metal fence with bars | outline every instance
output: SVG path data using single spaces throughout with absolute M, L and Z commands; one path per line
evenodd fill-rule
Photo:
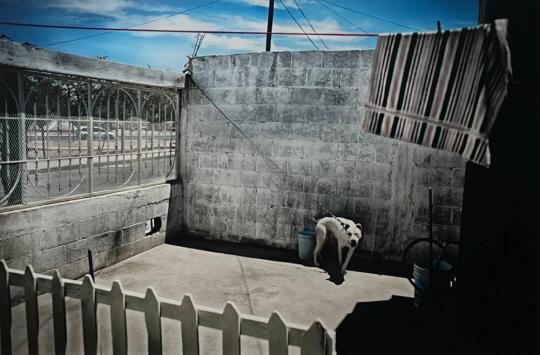
M 39 354 L 39 338 L 40 328 L 38 306 L 38 294 L 49 292 L 52 296 L 52 308 L 54 347 L 56 354 L 65 354 L 68 337 L 68 331 L 66 327 L 66 298 L 74 298 L 80 300 L 84 354 L 98 354 L 99 340 L 98 323 L 96 314 L 97 304 L 109 305 L 111 319 L 112 353 L 116 355 L 128 353 L 126 310 L 142 312 L 145 320 L 148 340 L 148 354 L 159 354 L 163 353 L 162 320 L 167 319 L 180 322 L 180 333 L 183 354 L 199 355 L 199 327 L 207 327 L 221 331 L 223 354 L 232 355 L 240 355 L 242 351 L 240 339 L 242 335 L 268 340 L 269 355 L 285 355 L 289 353 L 289 346 L 300 347 L 302 355 L 334 355 L 334 332 L 327 330 L 319 320 L 308 327 L 285 322 L 277 312 L 272 313 L 269 319 L 240 313 L 232 303 L 228 303 L 223 310 L 196 305 L 190 296 L 186 295 L 181 302 L 167 299 L 159 298 L 152 288 L 148 288 L 144 295 L 124 290 L 119 282 L 115 281 L 110 289 L 94 284 L 90 276 L 85 276 L 82 281 L 63 279 L 56 269 L 51 276 L 34 273 L 31 266 L 27 266 L 25 271 L 9 269 L 4 261 L 0 261 L 0 337 L 2 354 L 12 354 L 11 329 L 12 321 L 10 287 L 16 287 L 24 289 L 24 295 L 28 353 Z M 136 349 L 139 353 L 143 349 Z
M 164 181 L 175 177 L 176 122 L 179 114 L 179 95 L 177 89 L 123 83 L 24 70 L 11 70 L 0 66 L 0 208 L 55 198 L 112 190 L 124 187 Z

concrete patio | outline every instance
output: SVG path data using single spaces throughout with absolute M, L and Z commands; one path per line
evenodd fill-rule
M 345 281 L 340 286 L 328 281 L 328 275 L 320 269 L 292 263 L 272 261 L 199 250 L 164 244 L 97 272 L 95 283 L 109 287 L 113 280 L 120 280 L 125 290 L 144 292 L 147 287 L 153 286 L 159 296 L 180 300 L 185 293 L 191 293 L 196 304 L 215 307 L 222 309 L 227 301 L 233 301 L 241 312 L 266 317 L 274 310 L 279 311 L 286 321 L 307 325 L 320 318 L 329 329 L 335 329 L 346 315 L 353 310 L 356 303 L 389 299 L 393 295 L 412 297 L 413 290 L 406 279 L 396 277 L 349 271 L 345 276 Z M 146 334 L 143 313 L 127 311 L 129 354 L 147 353 Z M 79 301 L 70 299 L 67 303 L 68 315 L 68 354 L 83 354 Z M 40 320 L 40 349 L 43 354 L 54 352 L 51 311 L 51 295 L 39 296 Z M 27 354 L 24 307 L 23 303 L 13 309 L 13 343 L 17 354 Z M 163 320 L 162 325 L 164 354 L 180 353 L 180 327 L 178 322 Z M 98 305 L 98 320 L 100 349 L 102 354 L 112 353 L 108 306 Z M 221 354 L 221 341 L 220 332 L 202 327 L 200 333 L 201 354 Z M 266 354 L 268 350 L 266 342 L 242 336 L 242 354 Z M 298 348 L 291 348 L 290 354 L 298 353 Z

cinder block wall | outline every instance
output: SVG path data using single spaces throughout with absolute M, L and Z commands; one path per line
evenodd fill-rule
M 35 271 L 44 272 L 57 268 L 66 278 L 77 278 L 88 272 L 87 249 L 92 250 L 96 270 L 120 261 L 164 242 L 170 193 L 170 187 L 167 183 L 155 186 L 114 193 L 96 197 L 75 200 L 48 205 L 0 213 L 0 259 L 5 259 L 10 267 L 21 269 L 31 263 Z M 144 235 L 146 221 L 155 217 L 161 217 L 163 223 L 160 232 L 148 236 Z
M 193 79 L 230 118 L 237 122 L 244 132 L 254 140 L 257 148 L 242 136 L 210 103 L 192 84 L 188 89 L 183 117 L 182 149 L 184 188 L 184 226 L 187 231 L 209 238 L 262 244 L 295 249 L 297 231 L 314 226 L 309 218 L 329 210 L 339 215 L 348 216 L 364 225 L 365 239 L 361 247 L 366 252 L 389 258 L 399 258 L 409 240 L 427 235 L 428 186 L 433 186 L 435 198 L 435 236 L 444 239 L 458 237 L 460 224 L 464 162 L 450 155 L 364 133 L 361 128 L 373 56 L 373 50 L 330 52 L 282 52 L 203 57 L 192 59 Z

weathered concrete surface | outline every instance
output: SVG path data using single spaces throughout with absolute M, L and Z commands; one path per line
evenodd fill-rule
M 335 329 L 344 316 L 359 302 L 389 299 L 393 295 L 412 297 L 413 291 L 407 279 L 348 271 L 345 283 L 338 286 L 326 280 L 327 275 L 319 269 L 294 264 L 269 261 L 190 249 L 168 245 L 161 245 L 100 271 L 96 275 L 97 283 L 110 286 L 113 280 L 120 280 L 126 290 L 144 292 L 148 286 L 154 287 L 160 296 L 180 300 L 185 293 L 191 293 L 196 304 L 211 306 L 222 309 L 227 301 L 233 301 L 241 312 L 267 317 L 275 310 L 279 311 L 285 320 L 306 325 L 320 318 L 330 329 Z M 143 327 L 144 319 L 142 314 L 128 311 L 129 354 L 146 354 L 146 332 Z M 69 302 L 68 331 L 68 354 L 82 353 L 79 302 Z M 40 296 L 42 353 L 50 353 L 52 346 L 52 321 L 50 317 L 50 296 Z M 106 306 L 100 306 L 98 322 L 102 353 L 111 353 L 110 325 L 109 314 Z M 179 353 L 179 325 L 172 321 L 163 321 L 165 354 Z M 18 344 L 17 353 L 26 353 L 23 304 L 14 308 L 14 344 Z M 221 354 L 219 332 L 201 328 L 201 354 Z M 242 337 L 243 354 L 267 354 L 267 343 Z
M 57 267 L 65 277 L 72 278 L 80 277 L 88 271 L 87 250 L 92 250 L 96 269 L 110 265 L 162 243 L 165 237 L 170 191 L 168 183 L 130 190 L 94 197 L 81 199 L 0 213 L 0 259 L 5 259 L 11 268 L 24 268 L 26 264 L 32 264 L 36 272 L 47 272 Z M 145 232 L 146 221 L 156 217 L 161 217 L 163 224 L 160 232 L 146 237 Z
M 80 76 L 135 84 L 166 87 L 182 88 L 184 84 L 184 75 L 179 73 L 140 67 L 66 53 L 51 50 L 13 42 L 6 40 L 0 40 L 0 65 L 67 75 Z
M 363 223 L 365 235 L 362 251 L 388 258 L 399 258 L 411 239 L 427 236 L 428 186 L 434 187 L 434 211 L 435 237 L 442 239 L 458 239 L 460 225 L 464 163 L 460 158 L 449 154 L 365 133 L 361 129 L 373 56 L 373 50 L 349 51 L 259 53 L 195 58 L 192 62 L 193 79 L 211 98 L 257 144 L 258 150 L 241 136 L 193 85 L 188 85 L 182 117 L 182 132 L 180 152 L 183 160 L 184 204 L 184 225 L 187 231 L 203 234 L 212 238 L 240 242 L 254 242 L 278 247 L 295 248 L 297 231 L 313 224 L 310 218 L 329 210 Z

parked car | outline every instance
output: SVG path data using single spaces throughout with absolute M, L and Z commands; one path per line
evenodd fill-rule
M 93 138 L 96 139 L 114 139 L 116 135 L 112 132 L 100 127 L 93 127 Z M 79 129 L 79 135 L 80 139 L 84 140 L 88 139 L 88 135 L 89 135 L 87 126 L 81 126 Z

